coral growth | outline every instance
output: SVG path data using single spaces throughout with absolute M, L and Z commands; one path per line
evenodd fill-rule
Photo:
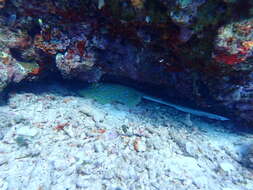
M 250 101 L 253 91 L 250 85 L 253 66 L 252 62 L 253 48 L 253 21 L 252 17 L 253 3 L 248 1 L 228 0 L 109 0 L 74 1 L 62 0 L 53 1 L 49 0 L 40 1 L 32 0 L 28 1 L 0 0 L 0 88 L 4 88 L 9 83 L 39 77 L 49 71 L 60 72 L 64 79 L 77 79 L 89 82 L 97 82 L 104 76 L 121 77 L 147 84 L 163 87 L 169 97 L 187 99 L 205 108 L 212 108 L 230 114 L 227 110 L 234 109 L 230 116 L 240 115 L 240 118 L 248 123 L 253 123 L 251 115 L 243 112 L 246 106 L 251 111 Z

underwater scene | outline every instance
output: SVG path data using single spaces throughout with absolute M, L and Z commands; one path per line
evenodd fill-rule
M 249 0 L 42 0 L 0 0 L 0 190 L 253 190 L 253 1 Z

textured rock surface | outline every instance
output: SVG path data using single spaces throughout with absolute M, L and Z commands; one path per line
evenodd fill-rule
M 4 88 L 9 82 L 17 82 L 31 75 L 30 79 L 39 74 L 58 70 L 65 79 L 77 79 L 89 82 L 96 82 L 106 75 L 131 79 L 138 82 L 159 86 L 167 90 L 169 97 L 186 99 L 203 108 L 210 109 L 230 117 L 249 125 L 253 125 L 252 90 L 252 18 L 252 2 L 248 1 L 224 0 L 133 0 L 126 1 L 116 0 L 69 1 L 65 0 L 52 1 L 48 0 L 42 1 L 11 0 L 1 2 L 0 24 L 3 35 L 0 40 L 1 52 L 0 89 Z M 11 64 L 4 64 L 7 60 L 11 60 Z
M 35 55 L 34 51 L 31 46 L 32 46 L 31 40 L 27 34 L 17 30 L 12 31 L 10 28 L 1 26 L 0 31 L 0 90 L 7 86 L 11 82 L 17 83 L 21 81 L 26 78 L 29 74 L 31 75 L 38 74 L 39 65 L 33 60 Z M 3 24 L 1 19 L 0 21 L 0 25 Z
M 210 83 L 213 83 L 213 87 L 209 89 L 213 89 L 212 93 L 216 95 L 216 98 L 229 108 L 234 110 L 236 117 L 242 118 L 250 123 L 252 122 L 253 110 L 253 102 L 252 98 L 253 94 L 253 66 L 252 62 L 253 54 L 253 19 L 249 19 L 238 22 L 234 22 L 231 24 L 226 25 L 220 28 L 218 35 L 216 39 L 215 47 L 213 57 L 218 63 L 221 68 L 220 76 L 222 80 L 215 84 L 211 80 Z

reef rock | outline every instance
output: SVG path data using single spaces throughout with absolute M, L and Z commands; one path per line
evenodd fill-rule
M 213 111 L 251 126 L 253 125 L 253 105 L 252 99 L 253 87 L 252 58 L 253 38 L 252 25 L 253 5 L 252 1 L 222 0 L 130 0 L 125 1 L 117 0 L 100 1 L 96 0 L 86 1 L 79 0 L 73 1 L 58 0 L 54 1 L 47 0 L 41 1 L 10 0 L 0 2 L 0 26 L 0 88 L 2 89 L 12 82 L 18 82 L 24 79 L 32 79 L 52 71 L 61 73 L 62 77 L 66 79 L 77 79 L 91 83 L 99 81 L 105 76 L 129 79 L 135 83 L 153 85 L 164 89 L 168 97 L 190 101 L 199 107 Z
M 33 56 L 33 50 L 30 48 L 31 44 L 29 40 L 27 35 L 19 31 L 19 32 L 12 31 L 5 27 L 1 27 L 0 30 L 0 91 L 10 83 L 15 82 L 13 83 L 17 83 L 25 79 L 29 75 L 34 75 L 38 74 L 39 67 L 40 66 L 28 58 Z
M 253 19 L 247 19 L 245 20 L 231 23 L 221 27 L 218 31 L 219 32 L 216 39 L 214 51 L 213 58 L 219 66 L 220 69 L 218 77 L 215 77 L 215 80 L 210 80 L 210 84 L 213 83 L 210 87 L 212 93 L 216 95 L 216 99 L 222 102 L 222 104 L 232 110 L 236 118 L 245 120 L 249 123 L 253 123 L 253 102 L 252 98 L 253 94 L 253 60 L 252 62 L 253 54 Z M 214 81 L 217 81 L 215 85 Z

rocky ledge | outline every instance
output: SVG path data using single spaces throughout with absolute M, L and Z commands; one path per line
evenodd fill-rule
M 77 0 L 73 1 L 63 0 L 52 1 L 48 0 L 41 1 L 33 0 L 29 1 L 21 0 L 0 0 L 0 89 L 4 89 L 8 84 L 17 83 L 23 80 L 36 80 L 59 72 L 64 79 L 76 79 L 91 83 L 100 81 L 104 77 L 109 76 L 130 79 L 133 83 L 153 85 L 163 88 L 168 98 L 175 98 L 190 101 L 200 108 L 216 112 L 248 126 L 253 126 L 253 82 L 252 63 L 253 41 L 253 5 L 251 1 L 243 0 L 130 0 L 123 1 L 119 0 L 93 0 L 87 1 Z

